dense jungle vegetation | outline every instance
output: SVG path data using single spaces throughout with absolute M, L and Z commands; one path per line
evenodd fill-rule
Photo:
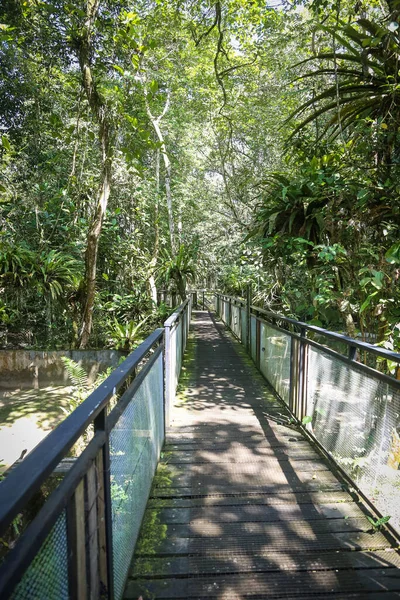
M 400 2 L 396 0 L 324 0 L 285 2 L 258 0 L 76 0 L 3 0 L 0 9 L 0 289 L 0 342 L 3 347 L 128 347 L 166 316 L 166 306 L 156 307 L 157 290 L 169 288 L 183 298 L 189 286 L 213 286 L 240 296 L 250 281 L 258 304 L 319 325 L 374 340 L 388 348 L 400 350 L 400 236 L 400 77 Z

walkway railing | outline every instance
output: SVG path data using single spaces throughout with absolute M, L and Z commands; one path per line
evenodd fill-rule
M 166 397 L 165 408 L 166 424 L 169 425 L 170 415 L 170 409 L 173 405 L 175 397 L 178 381 L 182 366 L 183 355 L 185 351 L 192 311 L 192 294 L 164 323 L 166 339 L 165 348 L 165 363 L 166 367 L 165 376 L 165 393 Z
M 189 328 L 191 304 L 189 299 L 167 321 L 164 327 L 155 331 L 79 406 L 26 457 L 0 484 L 0 537 L 3 543 L 16 519 L 39 494 L 43 506 L 6 556 L 0 568 L 0 597 L 27 600 L 38 598 L 53 600 L 109 598 L 119 600 L 122 596 L 136 541 L 165 435 L 167 402 L 175 391 Z M 63 458 L 68 456 L 78 440 L 82 451 L 56 488 L 52 474 Z M 43 501 L 43 484 L 56 489 Z
M 393 367 L 400 366 L 400 354 L 258 308 L 243 300 L 216 293 L 216 311 L 223 321 L 246 347 L 254 362 L 266 379 L 313 439 L 328 455 L 348 480 L 362 495 L 380 517 L 391 517 L 390 523 L 400 530 L 400 381 L 367 365 L 383 362 Z M 336 351 L 323 344 L 335 344 L 340 350 Z

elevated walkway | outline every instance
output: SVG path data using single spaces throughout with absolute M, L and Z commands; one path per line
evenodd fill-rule
M 194 327 L 189 339 L 178 398 L 171 412 L 171 422 L 151 492 L 124 595 L 124 599 L 218 599 L 223 600 L 287 598 L 392 600 L 400 597 L 400 557 L 388 538 L 378 531 L 372 531 L 363 505 L 343 481 L 339 480 L 323 457 L 290 422 L 290 414 L 269 388 L 238 342 L 209 313 L 200 311 L 194 314 Z

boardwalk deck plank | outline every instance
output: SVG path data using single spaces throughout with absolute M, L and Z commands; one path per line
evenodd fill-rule
M 385 600 L 400 599 L 400 557 L 383 533 L 371 531 L 365 509 L 330 470 L 330 466 L 293 425 L 284 423 L 290 416 L 243 354 L 242 347 L 205 312 L 198 312 L 196 318 L 185 368 L 185 386 L 172 411 L 172 422 L 151 493 L 125 592 L 125 599 L 201 600 L 206 598 L 222 600 L 267 599 L 284 599 Z

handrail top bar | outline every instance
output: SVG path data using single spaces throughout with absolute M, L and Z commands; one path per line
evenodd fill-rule
M 244 305 L 246 304 L 246 300 L 245 299 L 232 296 L 220 293 L 221 292 L 215 292 L 216 294 L 220 296 L 224 299 L 228 299 L 232 300 L 237 303 Z
M 257 312 L 270 318 L 283 321 L 302 329 L 323 335 L 325 337 L 330 338 L 336 341 L 344 343 L 349 346 L 363 350 L 383 357 L 389 360 L 400 363 L 400 354 L 374 345 L 367 342 L 359 341 L 346 335 L 334 332 L 290 318 L 256 306 L 251 305 L 251 310 Z M 223 294 L 218 294 L 223 298 L 231 299 L 245 306 L 246 302 L 244 300 Z
M 396 353 L 369 343 L 357 340 L 346 335 L 334 332 L 290 318 L 252 305 L 251 308 L 253 311 L 258 312 L 271 318 L 280 320 L 306 330 L 314 332 L 335 340 L 335 341 L 342 342 L 349 346 L 355 347 L 363 350 L 369 352 L 382 356 L 395 362 L 400 362 L 400 353 Z
M 158 328 L 149 335 L 110 375 L 101 385 L 97 388 L 63 421 L 40 442 L 26 457 L 0 484 L 0 536 L 24 506 L 26 502 L 47 478 L 56 467 L 65 454 L 72 446 L 87 427 L 105 407 L 108 401 L 121 386 L 153 346 L 163 338 L 165 328 Z
M 177 321 L 178 321 L 180 316 L 183 312 L 189 302 L 189 298 L 187 298 L 177 309 L 164 323 L 164 327 L 170 327 Z

